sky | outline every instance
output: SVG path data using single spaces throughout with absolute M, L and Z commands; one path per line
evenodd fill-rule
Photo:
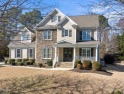
M 75 15 L 87 15 L 92 12 L 92 13 L 97 14 L 101 14 L 105 16 L 105 17 L 109 19 L 109 23 L 112 25 L 116 25 L 116 24 L 119 20 L 120 19 L 120 15 L 118 15 L 118 12 L 124 10 L 124 7 L 120 6 L 115 6 L 117 5 L 112 6 L 111 4 L 103 2 L 105 1 L 106 0 L 43 0 L 43 1 L 41 0 L 42 4 L 41 4 L 38 1 L 40 0 L 29 0 L 34 2 L 37 3 L 37 6 L 44 4 L 44 5 L 48 4 L 46 5 L 56 5 L 52 8 L 50 8 L 52 9 L 47 11 L 45 10 L 46 11 L 41 10 L 41 13 L 44 14 L 46 14 L 43 12 L 49 12 L 53 10 L 55 8 L 57 8 L 66 15 L 68 16 L 72 15 L 70 16 Z M 115 0 L 111 0 L 113 1 Z M 101 2 L 99 1 L 103 1 Z M 34 3 L 33 4 L 34 6 Z

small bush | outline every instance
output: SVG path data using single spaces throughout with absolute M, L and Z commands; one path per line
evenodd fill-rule
M 77 64 L 81 64 L 82 66 L 81 60 L 76 60 L 75 63 L 75 68 L 77 68 Z
M 53 64 L 52 60 L 47 60 L 47 65 L 52 66 L 52 62 Z
M 22 59 L 16 59 L 16 62 L 22 62 Z
M 24 62 L 27 64 L 25 65 L 31 65 L 31 62 L 29 61 Z
M 82 67 L 85 69 L 91 69 L 92 68 L 92 64 L 90 60 L 84 60 L 82 64 Z
M 10 59 L 9 58 L 8 63 L 10 64 L 14 63 L 13 64 L 15 63 L 15 59 Z
M 104 58 L 105 63 L 109 64 L 113 64 L 115 60 L 114 61 L 114 56 L 109 54 L 105 54 L 103 60 Z
M 10 58 L 6 57 L 4 59 L 4 63 L 7 64 L 9 59 Z
M 35 59 L 29 59 L 29 60 L 32 66 L 35 62 Z
M 28 58 L 24 58 L 23 60 L 22 58 L 22 62 L 25 62 L 30 60 Z
M 77 66 L 77 69 L 81 69 L 82 67 L 82 65 L 81 64 L 77 64 L 76 68 Z
M 96 71 L 102 70 L 101 69 L 101 64 L 100 63 L 96 61 L 97 62 L 93 62 L 92 65 L 92 69 Z
M 26 63 L 23 62 L 19 62 L 19 65 L 22 66 Z
M 38 63 L 38 65 L 40 68 L 44 65 L 42 63 Z
M 115 94 L 123 94 L 118 90 L 113 93 Z
M 16 65 L 16 62 L 12 62 L 11 65 Z

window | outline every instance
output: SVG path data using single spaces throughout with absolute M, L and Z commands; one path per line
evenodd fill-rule
M 60 22 L 61 20 L 61 16 L 53 16 L 51 20 L 53 22 L 57 22 L 55 21 Z
M 91 48 L 82 48 L 81 52 L 81 56 L 86 57 L 91 57 Z
M 43 48 L 42 51 L 43 59 L 51 59 L 51 48 Z
M 91 40 L 91 31 L 89 30 L 85 31 L 82 31 L 82 39 L 85 40 Z
M 72 30 L 71 29 L 67 30 L 68 29 L 64 29 L 62 32 L 62 37 L 68 36 L 71 37 L 72 35 Z
M 22 40 L 24 41 L 29 40 L 29 36 L 31 35 L 28 34 L 24 34 L 26 35 L 22 35 Z
M 29 49 L 29 58 L 33 58 L 33 49 Z
M 21 49 L 16 49 L 16 58 L 21 58 Z
M 44 40 L 48 40 L 52 39 L 52 31 L 48 30 L 49 31 L 44 31 L 42 32 L 42 36 Z

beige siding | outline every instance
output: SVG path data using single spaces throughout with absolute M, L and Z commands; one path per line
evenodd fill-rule
M 72 31 L 72 37 L 67 36 L 63 37 L 62 36 L 62 30 L 58 29 L 57 32 L 57 42 L 62 41 L 60 40 L 64 40 L 74 43 L 76 42 L 76 28 L 75 30 L 73 26 L 72 28 L 72 25 L 69 21 L 65 23 L 63 27 L 63 28 L 68 30 L 71 29 Z
M 94 32 L 94 40 L 97 40 L 98 32 L 96 29 Z
M 51 21 L 52 17 L 51 17 L 49 18 L 48 18 L 46 22 L 45 21 L 44 25 L 55 25 L 59 22 L 58 21 L 54 22 Z M 61 16 L 61 20 L 62 19 L 66 16 L 62 13 L 60 12 L 56 13 L 54 13 L 53 16 Z
M 31 43 L 31 34 L 32 36 L 31 32 L 28 31 L 24 34 L 29 34 L 30 35 L 29 38 L 30 36 L 29 40 L 23 41 L 22 40 L 22 36 L 21 38 L 21 42 L 24 43 L 28 43 L 26 42 Z
M 15 57 L 15 49 L 10 49 L 11 56 L 9 57 L 12 59 L 16 58 Z
M 28 58 L 27 53 L 27 49 L 22 49 L 22 58 Z

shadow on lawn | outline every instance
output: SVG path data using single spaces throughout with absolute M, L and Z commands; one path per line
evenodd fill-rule
M 114 64 L 110 65 L 112 64 L 107 64 L 107 67 L 104 67 L 105 70 L 109 70 L 121 72 L 124 72 L 124 65 L 118 64 Z

